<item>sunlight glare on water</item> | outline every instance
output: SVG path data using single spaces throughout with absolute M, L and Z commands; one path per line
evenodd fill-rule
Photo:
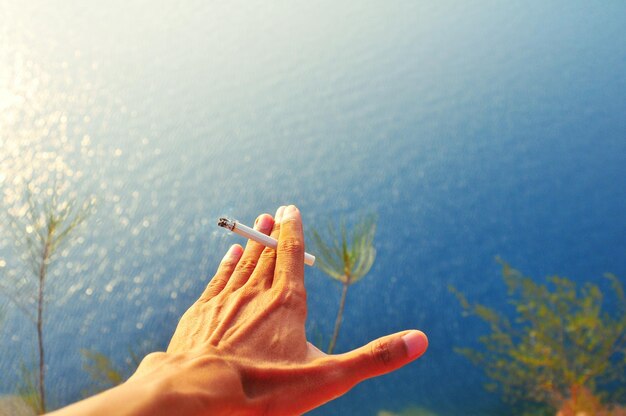
M 48 380 L 53 406 L 77 400 L 93 381 L 84 370 L 80 349 L 100 351 L 121 369 L 133 366 L 129 349 L 139 354 L 164 349 L 181 315 L 205 286 L 228 245 L 243 240 L 214 226 L 222 214 L 251 225 L 258 214 L 295 202 L 302 210 L 306 231 L 344 216 L 350 223 L 362 213 L 378 213 L 377 256 L 372 271 L 349 291 L 338 351 L 348 351 L 382 335 L 407 328 L 421 328 L 429 335 L 430 347 L 423 359 L 396 373 L 367 382 L 311 414 L 376 414 L 381 408 L 397 411 L 417 404 L 443 415 L 498 414 L 499 400 L 483 390 L 484 375 L 454 350 L 472 344 L 485 328 L 466 318 L 447 288 L 449 283 L 477 299 L 508 307 L 495 256 L 500 256 L 527 274 L 539 277 L 556 273 L 581 281 L 610 272 L 625 277 L 623 213 L 626 209 L 623 185 L 626 149 L 623 92 L 626 88 L 623 11 L 616 3 L 559 2 L 540 5 L 514 2 L 486 5 L 453 2 L 294 2 L 269 5 L 259 1 L 218 3 L 195 1 L 179 3 L 114 0 L 106 3 L 0 1 L 0 285 L 35 306 L 34 283 L 27 264 L 27 244 L 14 238 L 10 224 L 28 214 L 27 195 L 42 203 L 56 200 L 61 208 L 75 201 L 92 203 L 89 215 L 51 265 L 46 294 Z M 27 315 L 3 295 L 4 318 L 0 323 L 0 392 L 14 395 L 21 364 L 35 354 L 35 330 Z M 341 289 L 318 269 L 307 270 L 309 339 L 322 338 L 331 333 Z M 32 237 L 37 221 L 18 230 Z

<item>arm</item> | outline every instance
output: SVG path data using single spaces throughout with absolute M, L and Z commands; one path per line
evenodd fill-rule
M 252 241 L 248 242 L 245 249 L 238 245 L 232 246 L 223 259 L 215 275 L 201 296 L 183 316 L 165 353 L 150 354 L 144 359 L 134 375 L 124 384 L 59 411 L 54 415 L 63 416 L 92 414 L 149 415 L 169 414 L 202 415 L 291 415 L 306 412 L 345 393 L 362 380 L 390 372 L 412 361 L 425 352 L 428 344 L 426 336 L 420 331 L 410 330 L 383 337 L 351 352 L 335 355 L 324 354 L 307 341 L 305 332 L 306 308 L 306 292 L 304 286 L 304 240 L 300 214 L 295 206 L 279 208 L 274 218 L 266 214 L 260 216 L 255 224 L 256 229 L 277 239 L 279 243 L 276 251 Z

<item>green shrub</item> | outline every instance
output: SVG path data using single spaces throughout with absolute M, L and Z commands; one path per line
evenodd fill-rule
M 462 293 L 451 287 L 465 311 L 482 319 L 489 327 L 489 332 L 478 339 L 485 349 L 458 348 L 458 352 L 480 367 L 493 382 L 485 386 L 492 391 L 500 391 L 506 400 L 515 403 L 523 402 L 548 406 L 554 409 L 560 409 L 575 402 L 597 403 L 622 402 L 624 398 L 624 387 L 626 380 L 626 300 L 622 283 L 615 275 L 607 274 L 617 301 L 617 309 L 612 313 L 603 310 L 603 294 L 597 285 L 590 283 L 578 286 L 569 279 L 557 276 L 548 277 L 546 284 L 540 284 L 499 260 L 502 265 L 502 275 L 508 288 L 509 300 L 515 311 L 515 319 L 511 321 L 501 312 L 481 304 L 471 304 Z

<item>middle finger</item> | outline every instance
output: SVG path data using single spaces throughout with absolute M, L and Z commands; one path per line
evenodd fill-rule
M 262 252 L 265 247 L 261 244 L 252 240 L 248 240 L 243 254 L 225 288 L 226 291 L 233 292 L 245 284 L 255 269 L 259 258 Z M 267 235 L 271 232 L 274 222 L 273 218 L 268 214 L 262 214 L 256 220 L 253 228 Z
M 249 284 L 254 285 L 258 285 L 267 289 L 272 286 L 274 272 L 276 261 L 276 250 L 269 247 L 265 247 L 261 255 L 255 270 L 249 279 Z M 277 240 L 280 232 L 280 224 L 285 206 L 282 206 L 277 209 L 274 219 L 274 226 L 270 236 Z

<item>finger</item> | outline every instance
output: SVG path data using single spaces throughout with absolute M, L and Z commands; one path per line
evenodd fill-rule
M 238 262 L 244 251 L 242 247 L 238 244 L 236 244 L 231 246 L 221 261 L 216 273 L 207 286 L 200 298 L 204 300 L 208 300 L 215 296 L 223 290 L 236 267 Z
M 300 213 L 294 205 L 289 205 L 284 211 L 280 226 L 278 242 L 276 263 L 273 286 L 282 292 L 289 293 L 300 294 L 295 298 L 304 298 L 305 294 L 304 283 L 304 238 Z
M 276 260 L 276 250 L 269 247 L 265 247 L 260 257 L 256 268 L 249 280 L 249 284 L 257 285 L 261 287 L 268 288 L 272 285 Z M 274 217 L 274 225 L 270 235 L 275 239 L 278 240 L 280 229 L 280 224 L 285 207 L 284 205 L 278 208 Z
M 351 386 L 356 384 L 363 380 L 390 372 L 399 368 L 420 357 L 426 350 L 428 346 L 428 339 L 423 332 L 416 330 L 410 330 L 379 338 L 362 347 L 345 354 L 338 355 L 340 371 L 340 377 L 339 384 L 346 383 Z
M 267 414 L 301 414 L 335 398 L 345 393 L 357 384 L 365 379 L 384 374 L 399 368 L 422 355 L 428 346 L 428 340 L 422 331 L 410 330 L 383 337 L 349 353 L 338 355 L 326 355 L 320 352 L 316 358 L 301 366 L 275 367 L 269 368 L 265 366 L 243 368 L 244 378 L 248 382 L 245 387 L 247 395 L 252 399 L 268 398 L 264 405 Z M 272 389 L 280 391 L 280 394 L 271 395 Z M 294 401 L 292 397 L 299 397 Z
M 252 240 L 248 240 L 243 254 L 229 280 L 225 289 L 232 292 L 238 289 L 245 284 L 256 267 L 260 255 L 264 248 L 262 244 Z M 268 214 L 261 214 L 254 223 L 254 229 L 263 233 L 264 234 L 268 234 L 271 232 L 274 222 L 273 218 Z

